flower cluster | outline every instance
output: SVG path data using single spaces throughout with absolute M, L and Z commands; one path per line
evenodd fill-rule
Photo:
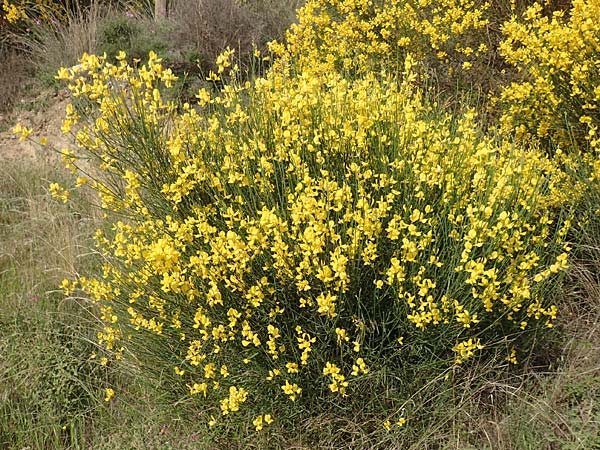
M 505 87 L 500 95 L 499 102 L 503 110 L 502 127 L 506 133 L 515 133 L 524 139 L 539 138 L 567 150 L 575 144 L 581 148 L 587 147 L 593 151 L 600 148 L 600 141 L 598 137 L 600 94 L 599 78 L 600 74 L 600 6 L 596 1 L 574 0 L 570 12 L 556 11 L 549 17 L 543 14 L 542 6 L 536 3 L 525 11 L 521 18 L 514 17 L 503 26 L 504 39 L 499 48 L 505 59 L 523 73 L 522 80 Z
M 408 52 L 418 56 L 420 61 L 433 66 L 445 64 L 447 73 L 457 67 L 467 71 L 488 49 L 486 43 L 480 38 L 482 29 L 488 24 L 488 4 L 472 0 L 426 0 L 414 1 L 392 0 L 379 1 L 365 0 L 309 0 L 298 12 L 298 23 L 291 26 L 286 37 L 287 45 L 274 44 L 271 48 L 282 56 L 278 62 L 292 59 L 299 70 L 328 72 L 335 70 L 354 76 L 383 68 L 396 70 Z
M 2 7 L 3 14 L 3 18 L 9 23 L 13 24 L 18 22 L 21 20 L 26 18 L 25 12 L 16 5 L 11 3 L 7 0 L 3 0 Z
M 0 17 L 10 24 L 18 25 L 32 21 L 38 23 L 44 21 L 49 21 L 51 18 L 56 19 L 61 19 L 65 17 L 67 12 L 67 7 L 64 2 L 57 0 L 2 0 L 0 11 Z

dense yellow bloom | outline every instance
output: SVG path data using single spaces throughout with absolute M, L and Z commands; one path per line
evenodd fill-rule
M 27 17 L 25 11 L 14 4 L 9 2 L 8 0 L 3 0 L 2 7 L 6 21 L 10 23 L 15 23 Z
M 521 18 L 514 17 L 503 26 L 503 32 L 506 38 L 500 45 L 500 51 L 508 62 L 526 74 L 523 81 L 513 83 L 503 89 L 499 101 L 504 111 L 502 118 L 502 129 L 507 133 L 516 132 L 518 136 L 528 139 L 533 137 L 551 141 L 568 152 L 573 143 L 596 150 L 600 148 L 597 132 L 600 122 L 596 113 L 600 100 L 600 91 L 597 80 L 600 73 L 600 5 L 595 0 L 574 0 L 568 14 L 558 10 L 550 17 L 544 15 L 541 6 L 537 3 L 527 9 Z
M 166 344 L 170 375 L 195 399 L 221 411 L 219 421 L 260 404 L 259 393 L 271 396 L 276 414 L 278 404 L 304 401 L 313 388 L 351 402 L 360 384 L 380 373 L 382 361 L 400 361 L 420 339 L 454 336 L 435 343 L 442 353 L 455 354 L 457 364 L 468 362 L 478 352 L 496 348 L 508 329 L 515 337 L 520 327 L 551 326 L 559 311 L 542 296 L 543 287 L 567 267 L 569 250 L 563 244 L 571 223 L 554 214 L 561 204 L 565 178 L 555 163 L 536 150 L 522 148 L 483 135 L 472 110 L 457 118 L 435 111 L 415 85 L 413 58 L 406 58 L 402 80 L 370 71 L 350 79 L 344 74 L 280 64 L 250 85 L 227 84 L 220 92 L 199 91 L 197 107 L 175 105 L 163 92 L 173 79 L 154 53 L 147 64 L 135 69 L 124 62 L 112 65 L 103 58 L 85 54 L 78 66 L 60 71 L 59 77 L 68 81 L 72 95 L 82 101 L 67 109 L 69 128 L 77 122 L 77 152 L 64 151 L 65 165 L 76 167 L 79 153 L 92 157 L 100 174 L 87 185 L 98 193 L 98 203 L 119 218 L 95 237 L 106 262 L 101 275 L 78 284 L 98 305 L 104 327 L 97 338 L 109 352 L 153 338 Z M 372 56 L 388 50 L 383 44 L 399 30 L 387 29 L 388 14 L 378 10 L 387 19 L 378 26 Z M 432 34 L 431 23 L 418 26 L 441 51 L 453 40 Z M 258 431 L 269 421 L 258 409 L 247 413 Z M 230 67 L 231 53 L 218 60 L 223 72 Z M 280 47 L 282 62 L 295 42 Z M 472 29 L 479 19 L 460 15 Z M 326 22 L 324 9 L 309 19 Z M 294 33 L 310 28 L 303 18 Z
M 423 0 L 416 2 L 389 0 L 378 2 L 367 0 L 309 0 L 299 11 L 299 22 L 291 26 L 286 37 L 287 45 L 278 48 L 270 47 L 273 52 L 282 56 L 277 62 L 293 61 L 304 71 L 339 71 L 345 73 L 361 74 L 384 67 L 396 67 L 404 58 L 408 50 L 424 59 L 430 54 L 444 63 L 449 63 L 449 56 L 463 61 L 466 68 L 488 49 L 482 41 L 473 46 L 460 43 L 477 39 L 475 31 L 480 30 L 488 24 L 486 14 L 489 5 L 469 0 Z

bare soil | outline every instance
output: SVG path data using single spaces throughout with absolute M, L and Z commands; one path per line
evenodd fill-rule
M 25 160 L 29 159 L 55 161 L 57 156 L 56 152 L 65 147 L 72 146 L 73 140 L 71 136 L 63 134 L 60 130 L 65 113 L 65 109 L 68 102 L 66 92 L 55 93 L 50 91 L 39 93 L 35 98 L 28 99 L 24 98 L 16 104 L 12 111 L 0 113 L 0 159 Z M 12 129 L 18 123 L 31 128 L 33 132 L 27 140 L 23 141 L 13 134 Z M 48 145 L 42 147 L 39 143 L 42 137 L 46 137 Z

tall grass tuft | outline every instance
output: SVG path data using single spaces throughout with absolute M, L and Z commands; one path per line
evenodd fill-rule
M 101 386 L 107 375 L 105 369 L 91 358 L 97 347 L 94 332 L 96 326 L 93 309 L 72 299 L 65 299 L 58 287 L 61 281 L 80 271 L 93 271 L 93 263 L 85 255 L 93 218 L 79 210 L 81 204 L 57 205 L 47 192 L 48 179 L 58 177 L 57 170 L 33 161 L 19 162 L 3 161 L 4 174 L 0 182 L 0 299 L 0 350 L 2 357 L 0 364 L 0 445 L 4 448 L 66 448 L 82 442 L 87 420 L 98 406 Z

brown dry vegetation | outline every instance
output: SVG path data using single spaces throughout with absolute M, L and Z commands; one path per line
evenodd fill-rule
M 31 74 L 31 70 L 27 63 L 19 53 L 15 50 L 7 48 L 0 47 L 0 114 L 5 114 L 20 100 L 24 85 L 28 80 Z

